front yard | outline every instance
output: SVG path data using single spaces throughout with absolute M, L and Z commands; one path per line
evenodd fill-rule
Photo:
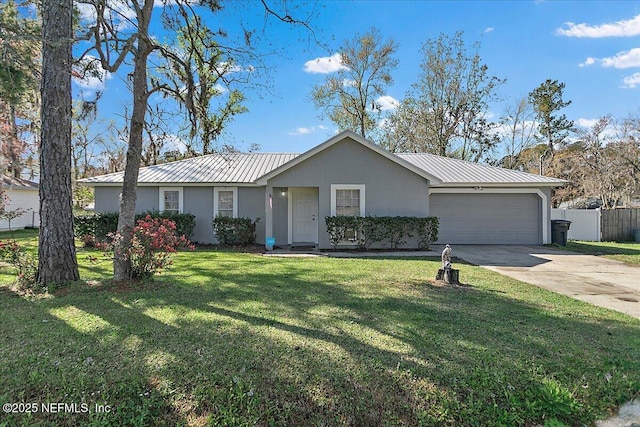
M 607 258 L 614 259 L 629 264 L 640 265 L 640 243 L 599 242 L 569 241 L 566 247 L 567 250 L 587 254 L 599 256 L 603 256 Z
M 88 283 L 70 285 L 44 297 L 24 298 L 10 290 L 11 268 L 0 267 L 0 404 L 37 403 L 38 413 L 1 414 L 1 425 L 139 425 L 356 425 L 534 425 L 561 421 L 569 425 L 589 424 L 640 394 L 640 320 L 538 289 L 474 266 L 458 264 L 465 287 L 452 287 L 431 283 L 439 266 L 438 260 L 394 259 L 269 258 L 254 254 L 202 250 L 177 254 L 174 266 L 149 283 L 122 289 L 108 284 L 110 264 L 89 265 L 88 256 L 100 253 L 80 250 L 81 275 Z M 42 413 L 53 403 L 73 404 L 56 413 Z M 18 239 L 34 246 L 34 234 L 22 233 Z

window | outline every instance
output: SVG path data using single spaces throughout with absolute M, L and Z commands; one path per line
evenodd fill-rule
M 333 184 L 331 186 L 331 215 L 336 216 L 365 216 L 365 185 Z
M 360 189 L 337 189 L 336 192 L 336 216 L 360 216 Z
M 237 187 L 222 187 L 220 188 L 214 188 L 214 216 L 218 216 L 237 217 Z
M 365 216 L 365 185 L 331 184 L 331 214 L 334 216 Z M 345 235 L 346 240 L 353 242 L 358 238 L 356 230 L 346 230 Z
M 182 213 L 183 209 L 183 191 L 182 187 L 161 187 L 159 191 L 160 195 L 159 205 L 159 209 L 161 212 L 165 212 Z

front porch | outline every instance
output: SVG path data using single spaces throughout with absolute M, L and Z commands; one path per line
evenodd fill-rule
M 319 215 L 319 187 L 267 187 L 265 239 L 275 238 L 274 247 L 285 248 L 289 250 L 312 250 L 319 247 L 320 220 Z

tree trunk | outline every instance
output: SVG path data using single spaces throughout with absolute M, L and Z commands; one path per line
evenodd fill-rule
M 43 61 L 41 95 L 42 94 L 40 166 L 40 213 L 38 282 L 45 285 L 78 280 L 79 275 L 74 242 L 71 176 L 71 115 L 72 13 L 72 0 L 43 0 Z
M 132 277 L 132 267 L 130 261 L 126 256 L 126 249 L 130 247 L 131 237 L 135 222 L 136 196 L 139 168 L 142 155 L 142 148 L 145 117 L 149 93 L 147 83 L 147 59 L 150 52 L 149 45 L 144 37 L 138 39 L 137 53 L 134 58 L 133 87 L 133 108 L 130 122 L 129 139 L 121 198 L 117 231 L 123 237 L 120 241 L 120 245 L 114 250 L 114 282 L 129 281 Z M 138 24 L 142 26 L 145 21 L 141 19 Z

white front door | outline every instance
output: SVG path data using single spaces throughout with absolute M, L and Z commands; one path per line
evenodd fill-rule
M 291 208 L 290 225 L 291 223 L 290 243 L 299 243 L 303 242 L 310 243 L 317 243 L 318 237 L 318 188 L 290 188 L 290 204 Z

